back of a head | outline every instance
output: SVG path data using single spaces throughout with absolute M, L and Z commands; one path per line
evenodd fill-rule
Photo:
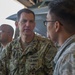
M 24 12 L 29 14 L 32 13 L 34 17 L 35 20 L 35 15 L 33 11 L 29 9 L 25 8 L 22 9 L 17 12 L 17 20 L 19 20 L 22 13 Z
M 61 22 L 61 23 L 64 27 L 67 32 L 71 33 L 75 32 L 75 0 L 54 0 L 50 1 L 48 8 L 49 6 L 49 10 L 50 14 L 56 15 L 55 16 L 54 18 L 59 21 Z

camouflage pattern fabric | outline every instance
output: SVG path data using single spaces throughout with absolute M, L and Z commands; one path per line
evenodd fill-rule
M 20 38 L 17 39 L 13 41 L 7 45 L 6 49 L 4 49 L 2 53 L 0 55 L 0 75 L 52 75 L 53 71 L 52 66 L 52 61 L 55 55 L 57 50 L 56 49 L 52 42 L 49 40 L 45 38 L 40 37 L 36 35 L 35 36 L 33 40 L 30 44 L 26 46 L 24 50 L 21 48 Z
M 55 68 L 54 73 L 53 75 L 75 75 L 75 35 L 72 36 L 66 40 L 63 44 L 59 49 L 54 59 L 54 63 L 56 64 Z
M 3 48 L 1 44 L 0 47 L 0 53 L 1 53 Z

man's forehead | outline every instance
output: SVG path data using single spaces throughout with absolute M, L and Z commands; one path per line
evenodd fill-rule
M 7 30 L 8 28 L 8 26 L 4 25 L 2 25 L 1 27 L 0 25 L 0 29 L 3 30 Z
M 33 17 L 35 16 L 31 13 L 27 13 L 23 12 L 24 13 L 21 13 L 20 17 L 25 17 L 32 16 Z M 32 17 L 30 17 L 30 18 L 31 18 Z

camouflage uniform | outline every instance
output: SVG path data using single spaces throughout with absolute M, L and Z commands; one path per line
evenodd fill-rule
M 54 59 L 54 63 L 56 64 L 55 68 L 54 73 L 53 75 L 75 75 L 75 35 L 72 36 L 66 40 L 63 44 L 59 49 Z
M 20 40 L 20 38 L 17 39 L 13 41 L 9 44 L 5 50 L 3 50 L 3 52 L 0 56 L 1 56 L 0 60 L 1 60 L 0 62 L 2 66 L 1 67 L 3 68 L 2 71 L 4 74 L 1 75 L 52 75 L 53 70 L 52 67 L 52 63 L 51 63 L 56 53 L 56 49 L 52 42 L 49 40 L 45 38 L 41 38 L 41 37 L 35 35 L 34 39 L 33 40 L 29 45 L 25 47 L 25 49 L 24 51 L 21 47 Z
M 2 75 L 3 70 L 2 72 L 2 70 L 3 68 L 0 60 L 0 75 Z M 1 55 L 3 50 L 3 47 L 0 42 L 0 55 Z M 1 56 L 0 57 L 1 60 Z M 5 75 L 4 73 L 3 75 Z
M 0 42 L 0 54 L 2 51 L 3 47 Z

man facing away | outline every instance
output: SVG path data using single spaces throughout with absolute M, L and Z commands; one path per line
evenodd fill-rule
M 27 9 L 20 9 L 22 10 L 18 11 L 17 16 L 17 20 L 16 25 L 17 25 L 19 29 L 19 33 L 20 37 L 15 40 L 14 40 L 7 46 L 5 50 L 3 50 L 3 52 L 0 58 L 0 64 L 2 65 L 1 68 L 2 68 L 1 71 L 2 74 L 0 74 L 3 75 L 3 74 L 6 75 L 52 75 L 53 71 L 52 66 L 52 61 L 56 53 L 56 49 L 52 42 L 49 40 L 45 38 L 43 38 L 35 34 L 33 31 L 35 27 L 35 15 L 31 10 Z
M 47 15 L 47 21 L 46 19 L 45 23 L 47 26 L 47 31 L 48 35 L 47 33 L 48 38 L 49 38 L 54 41 L 54 42 L 59 44 L 60 46 L 60 48 L 59 48 L 57 53 L 54 59 L 55 66 L 54 73 L 53 75 L 75 75 L 75 0 L 52 0 L 49 5 L 49 11 Z
M 5 47 L 8 43 L 12 41 L 13 37 L 14 31 L 13 27 L 7 24 L 2 24 L 0 27 L 0 39 L 1 47 L 4 48 L 5 48 Z

